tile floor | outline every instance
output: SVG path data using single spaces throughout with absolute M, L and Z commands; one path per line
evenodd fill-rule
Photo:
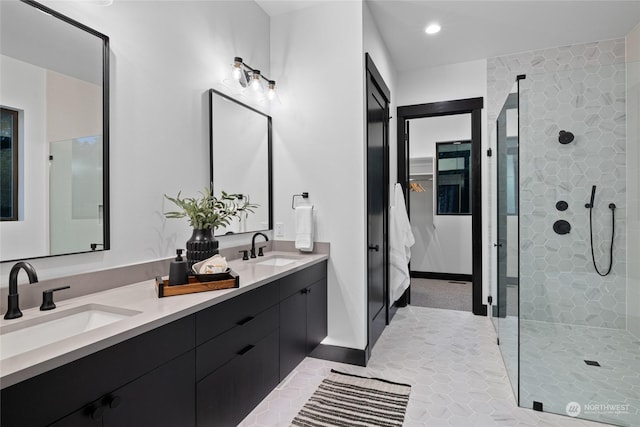
M 640 340 L 625 330 L 569 325 L 562 325 L 521 319 L 521 337 L 520 341 L 521 357 L 520 371 L 521 379 L 520 389 L 522 406 L 530 407 L 534 400 L 544 403 L 546 412 L 564 412 L 568 402 L 576 402 L 582 405 L 582 418 L 628 426 L 640 426 Z M 615 410 L 595 409 L 587 412 L 587 405 L 624 405 L 618 415 Z M 601 366 L 588 366 L 583 360 L 597 361 Z
M 529 410 L 517 407 L 496 342 L 495 332 L 489 318 L 475 316 L 467 312 L 408 306 L 398 311 L 394 319 L 381 336 L 366 368 L 309 358 L 305 359 L 240 425 L 244 427 L 273 426 L 289 426 L 291 421 L 331 368 L 347 372 L 412 384 L 412 389 L 404 426 L 451 426 L 472 427 L 496 426 L 597 427 L 603 424 Z

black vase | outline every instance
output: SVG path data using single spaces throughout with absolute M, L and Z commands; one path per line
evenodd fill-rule
M 209 229 L 194 229 L 191 238 L 186 243 L 186 248 L 187 250 L 186 255 L 189 267 L 191 268 L 194 264 L 207 259 L 217 254 L 218 254 L 218 240 L 215 239 L 213 235 L 213 231 L 210 227 Z

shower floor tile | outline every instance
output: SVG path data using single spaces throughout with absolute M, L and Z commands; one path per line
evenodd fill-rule
M 412 388 L 404 425 L 410 427 L 416 426 L 447 427 L 451 426 L 472 427 L 508 426 L 583 427 L 602 427 L 603 424 L 517 407 L 496 342 L 496 335 L 489 318 L 477 316 L 467 312 L 408 306 L 399 310 L 391 324 L 386 328 L 375 347 L 367 368 L 310 358 L 306 358 L 280 385 L 267 396 L 240 425 L 244 427 L 274 426 L 289 426 L 291 421 L 332 368 L 351 373 L 411 384 Z
M 580 417 L 619 425 L 640 426 L 640 340 L 624 330 L 555 324 L 528 320 L 521 320 L 520 348 L 521 352 L 520 377 L 521 406 L 531 407 L 533 401 L 543 402 L 545 411 L 565 414 L 568 403 L 575 402 L 581 405 Z M 590 366 L 584 361 L 595 361 L 601 366 Z M 616 407 L 595 405 L 622 405 Z

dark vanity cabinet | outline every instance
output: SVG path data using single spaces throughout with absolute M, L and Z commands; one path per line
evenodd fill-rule
M 195 316 L 190 316 L 171 323 L 4 389 L 1 393 L 1 423 L 3 427 L 52 426 L 139 426 L 143 425 L 164 426 L 195 426 L 195 391 L 193 385 L 193 373 L 195 369 Z
M 327 292 L 326 261 L 280 279 L 280 380 L 284 379 L 327 335 Z
M 192 350 L 145 375 L 91 403 L 72 414 L 53 424 L 52 427 L 107 426 L 185 426 L 195 426 L 195 418 L 193 414 L 195 393 L 193 387 L 194 351 Z
M 314 265 L 118 344 L 1 390 L 1 427 L 152 426 L 156 427 L 235 426 L 250 413 L 305 356 L 309 354 L 327 334 L 326 261 Z
M 198 343 L 196 350 L 196 364 L 197 426 L 236 426 L 278 383 L 279 356 L 278 341 L 279 332 L 278 315 L 278 282 L 276 281 L 219 305 L 200 312 L 196 315 L 196 332 Z

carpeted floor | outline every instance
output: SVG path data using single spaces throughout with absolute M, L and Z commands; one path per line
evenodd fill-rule
M 472 311 L 472 286 L 471 282 L 452 282 L 445 280 L 440 280 L 413 278 L 411 280 L 411 305 L 422 307 L 426 307 L 464 311 Z

